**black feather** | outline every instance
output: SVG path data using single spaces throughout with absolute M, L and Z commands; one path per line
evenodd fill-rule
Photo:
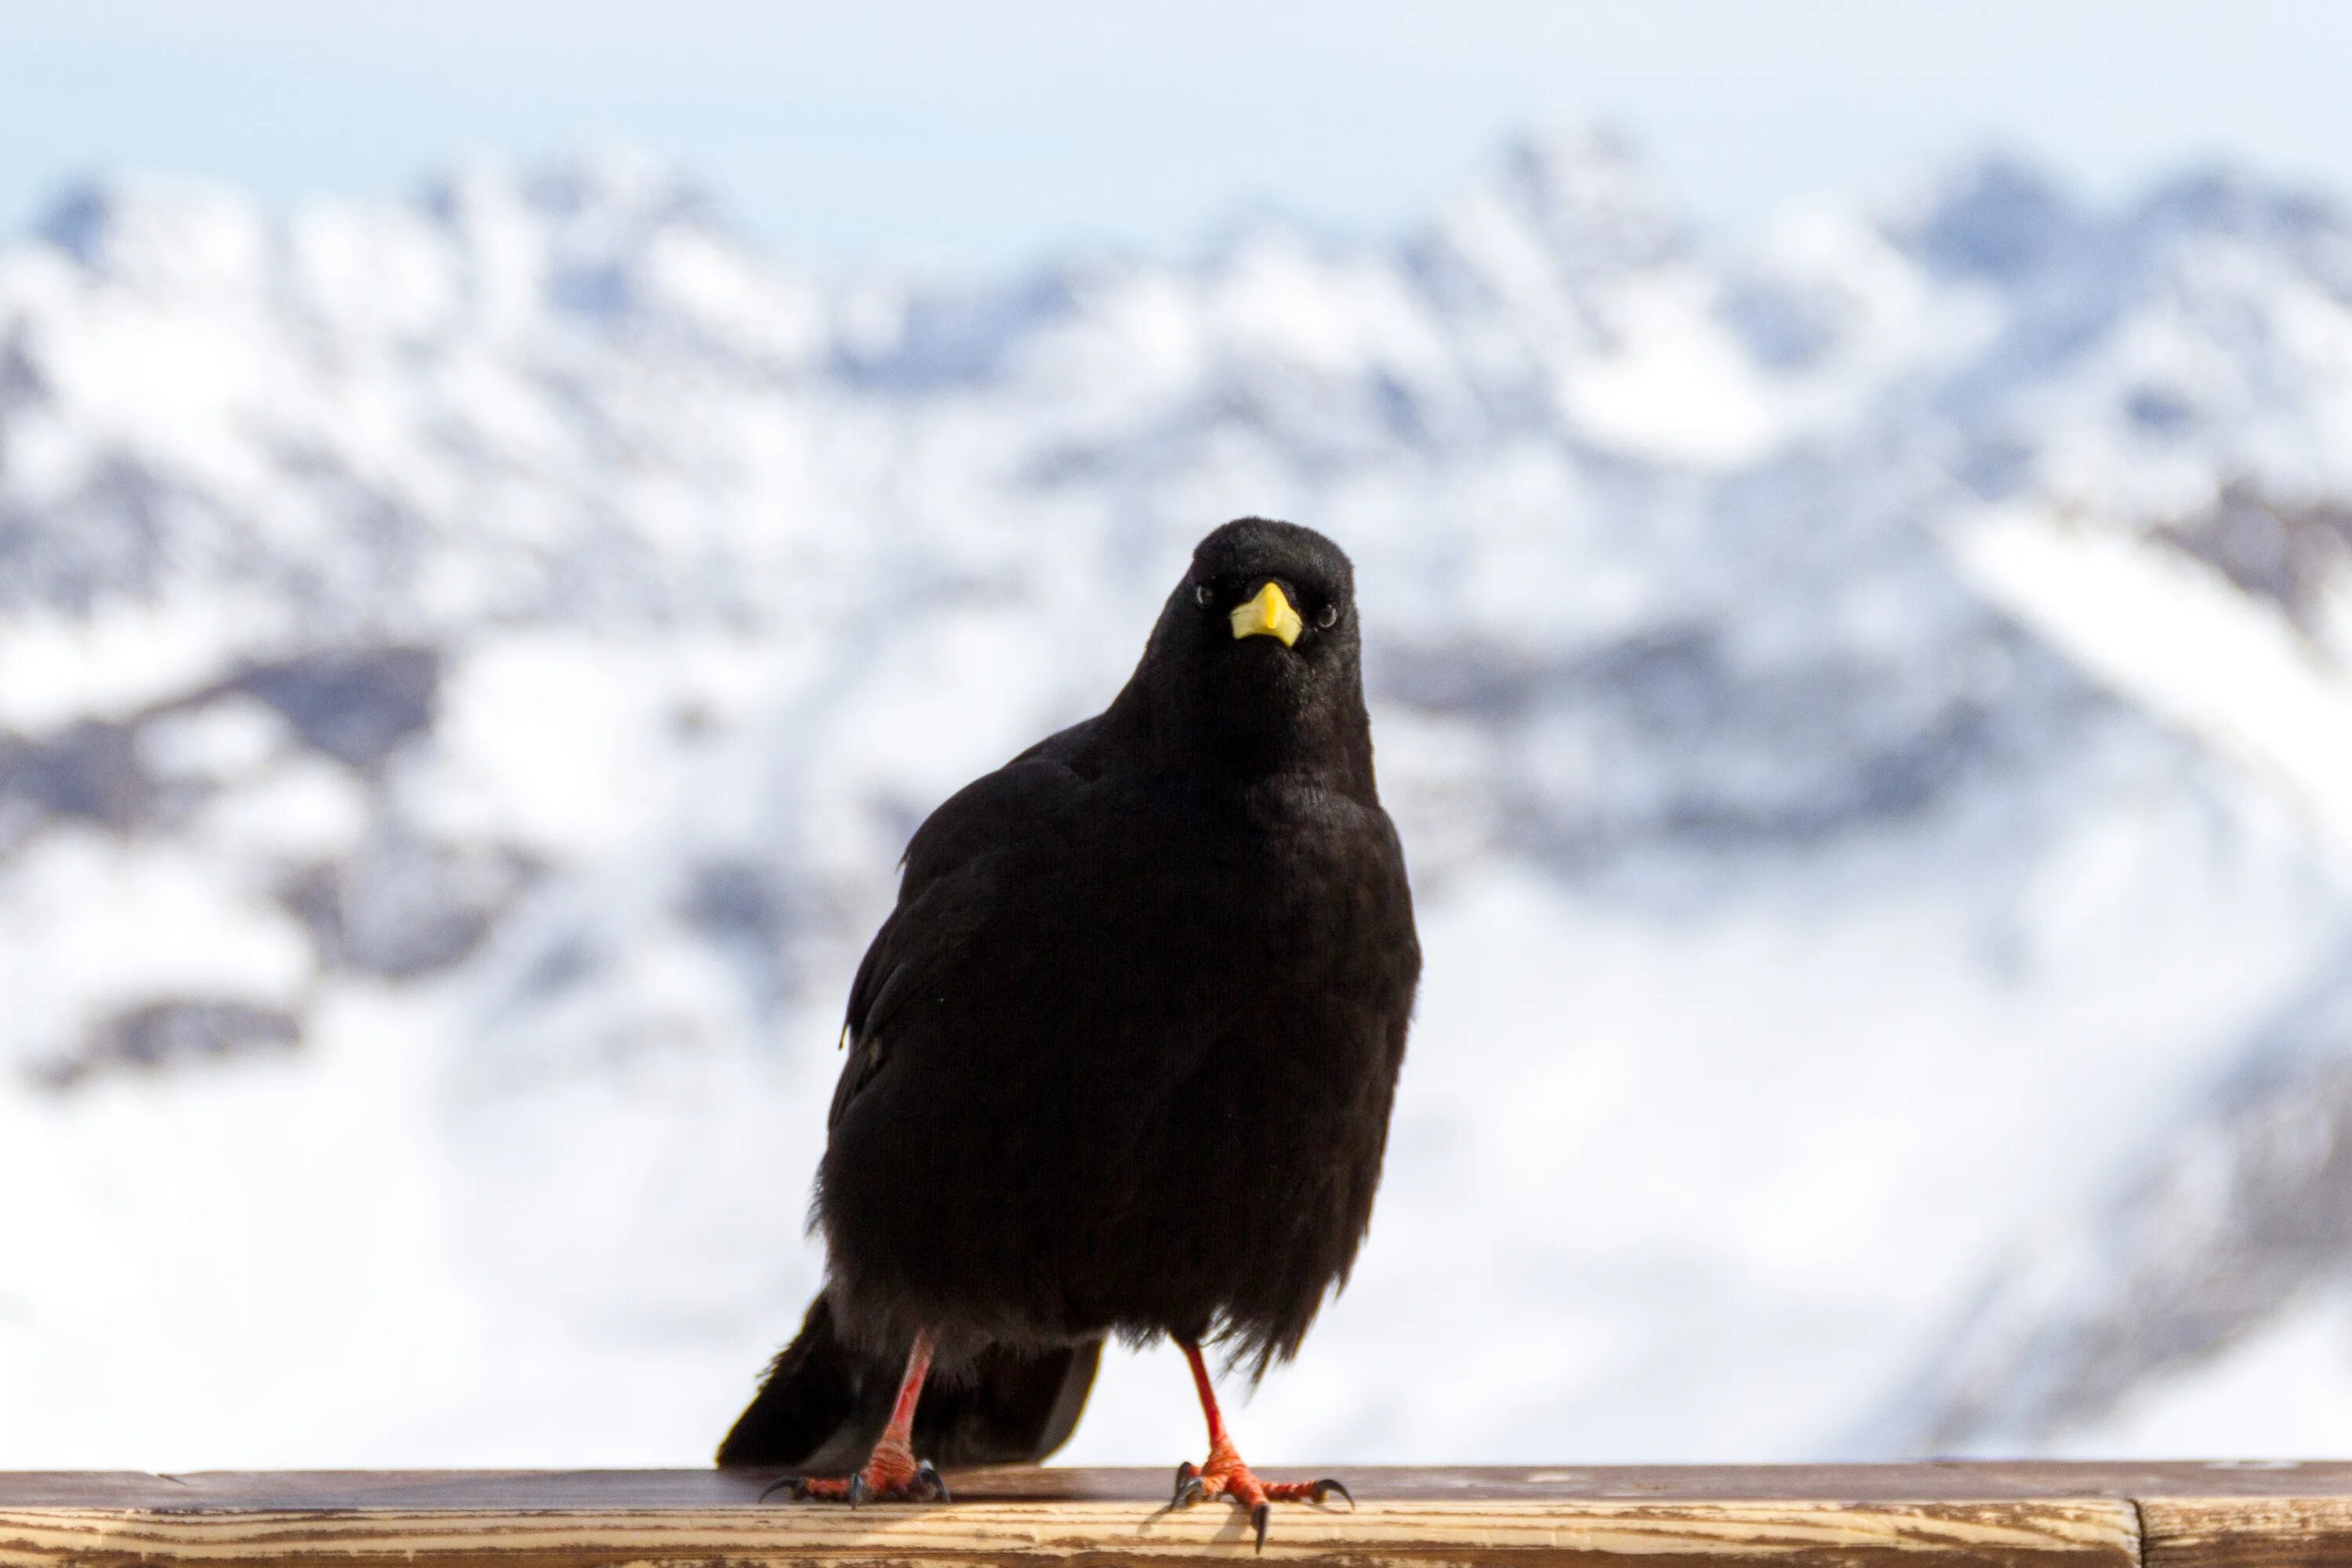
M 1212 532 L 1161 613 L 1134 675 L 1106 712 L 1049 738 L 942 804 L 909 842 L 898 902 L 861 963 L 847 1006 L 848 1056 L 834 1099 L 814 1209 L 829 1253 L 827 1288 L 721 1455 L 778 1456 L 793 1444 L 856 1446 L 851 1428 L 919 1330 L 937 1336 L 943 1390 L 998 1388 L 1014 1365 L 1067 1354 L 1063 1381 L 1017 1405 L 1034 1427 L 1024 1458 L 1040 1458 L 1067 1433 L 1038 1411 L 1075 1411 L 1103 1336 L 1223 1336 L 1255 1374 L 1295 1352 L 1328 1294 L 1344 1281 L 1369 1222 L 1421 963 L 1402 849 L 1375 789 L 1350 565 L 1334 544 L 1308 530 L 1253 518 Z M 1227 614 L 1272 581 L 1305 622 L 1295 644 L 1234 634 Z
M 847 1350 L 834 1332 L 828 1303 L 820 1294 L 804 1319 L 801 1333 L 770 1363 L 757 1394 L 721 1443 L 717 1462 L 723 1467 L 786 1468 L 810 1475 L 847 1474 L 864 1460 L 886 1424 L 902 1368 L 897 1360 L 862 1357 Z M 1096 1370 L 1099 1342 L 1032 1354 L 994 1348 L 981 1354 L 961 1381 L 929 1387 L 919 1406 L 914 1431 L 916 1449 L 942 1468 L 1034 1461 L 1061 1446 L 1076 1424 Z

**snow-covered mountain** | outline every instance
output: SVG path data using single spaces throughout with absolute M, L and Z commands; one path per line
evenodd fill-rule
M 1967 1448 L 2304 1451 L 2352 1447 L 2351 1117 L 2352 222 L 2326 203 L 2231 172 L 2185 176 L 2116 210 L 2083 204 L 2014 159 L 1965 164 L 1895 199 L 1808 208 L 1735 242 L 1698 238 L 1623 144 L 1582 132 L 1528 139 L 1411 234 L 1355 245 L 1257 220 L 1180 264 L 1083 255 L 1008 279 L 923 282 L 795 271 L 734 238 L 715 205 L 656 166 L 623 160 L 453 174 L 409 202 L 316 204 L 277 220 L 232 193 L 117 181 L 76 191 L 0 255 L 0 1465 L 698 1462 L 817 1278 L 802 1224 L 844 990 L 912 824 L 963 780 L 1108 699 L 1198 534 L 1248 511 L 1322 526 L 1358 558 L 1381 771 L 1414 866 L 1430 966 L 1375 1230 L 1351 1288 L 1242 1418 L 1254 1458 L 1316 1460 L 1783 1458 Z M 1197 1446 L 1180 1365 L 1150 1353 L 1110 1365 L 1070 1457 L 1161 1463 Z

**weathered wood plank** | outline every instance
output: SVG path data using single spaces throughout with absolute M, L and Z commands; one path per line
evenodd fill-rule
M 954 1476 L 961 1502 L 949 1508 L 844 1510 L 758 1501 L 759 1478 L 698 1472 L 0 1476 L 0 1563 L 400 1562 L 431 1568 L 491 1563 L 574 1568 L 630 1563 L 901 1564 L 1060 1559 L 1103 1564 L 1252 1554 L 1244 1521 L 1235 1510 L 1209 1506 L 1171 1514 L 1157 1507 L 1167 1479 L 1155 1472 L 1012 1469 Z M 2115 1498 L 2063 1496 L 2060 1478 L 1969 1476 L 1942 1466 L 1906 1473 L 1786 1468 L 1737 1471 L 1558 1469 L 1353 1472 L 1365 1503 L 1359 1511 L 1284 1509 L 1266 1555 L 1297 1562 L 1447 1563 L 1604 1563 L 1638 1556 L 1654 1566 L 1767 1560 L 1791 1564 L 1916 1564 L 1925 1555 L 1958 1568 L 2136 1568 L 2137 1515 Z
M 1769 1562 L 1780 1568 L 2267 1568 L 2352 1563 L 2352 1466 L 1937 1464 L 1868 1467 L 1357 1468 L 1343 1472 L 1364 1503 L 1358 1510 L 1282 1508 L 1265 1557 L 1368 1568 L 1378 1563 L 1669 1568 Z M 0 1474 L 0 1565 L 336 1563 L 604 1568 L 625 1563 L 966 1565 L 1052 1559 L 1100 1566 L 1253 1554 L 1239 1512 L 1213 1505 L 1165 1513 L 1166 1474 L 1156 1471 L 1010 1468 L 951 1476 L 960 1500 L 950 1507 L 845 1509 L 758 1500 L 762 1478 L 710 1471 Z
M 2236 1497 L 2150 1496 L 2138 1500 L 2147 1535 L 2143 1556 L 2147 1568 L 2352 1568 L 2352 1494 L 2333 1496 Z
M 635 1563 L 980 1563 L 1045 1559 L 1139 1564 L 1214 1556 L 1252 1557 L 1252 1536 L 1238 1510 L 1202 1508 L 1168 1514 L 1139 1503 L 972 1503 L 936 1509 L 504 1512 L 375 1510 L 362 1512 L 0 1510 L 0 1563 L 82 1564 L 370 1562 L 448 1566 L 489 1563 L 572 1568 Z M 1265 1552 L 1267 1559 L 1352 1563 L 1602 1563 L 1636 1557 L 1663 1568 L 1677 1563 L 1905 1564 L 1928 1555 L 1953 1568 L 2130 1568 L 2137 1562 L 2135 1521 L 2128 1503 L 2090 1500 L 1970 1504 L 1496 1502 L 1372 1503 L 1356 1513 L 1286 1510 Z

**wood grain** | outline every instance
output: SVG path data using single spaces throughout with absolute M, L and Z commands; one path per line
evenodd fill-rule
M 1094 1563 L 1253 1556 L 1251 1535 L 1238 1510 L 1202 1508 L 1164 1515 L 1139 1503 L 971 1504 L 938 1509 L 895 1508 L 679 1512 L 616 1511 L 128 1512 L 118 1510 L 0 1511 L 0 1562 L 47 1563 L 380 1562 L 412 1563 L 889 1563 L 1083 1560 Z M 1952 1564 L 2078 1563 L 2126 1568 L 2137 1562 L 2134 1521 L 2128 1504 L 2099 1500 L 2070 1503 L 1920 1504 L 1374 1503 L 1353 1514 L 1285 1510 L 1265 1551 L 1269 1560 L 1388 1563 L 1594 1562 L 1634 1556 L 1657 1564 L 1767 1560 L 1794 1563 L 1895 1563 L 1929 1554 Z
M 614 1568 L 620 1564 L 972 1565 L 1051 1560 L 1097 1566 L 1254 1556 L 1243 1516 L 1216 1504 L 1166 1513 L 1164 1472 L 1019 1468 L 954 1474 L 955 1505 L 857 1510 L 757 1500 L 764 1477 L 707 1471 L 530 1472 L 0 1473 L 0 1565 L 314 1563 L 498 1564 Z M 1359 1510 L 1278 1508 L 1265 1558 L 1367 1568 L 1379 1563 L 1660 1568 L 1769 1562 L 1798 1568 L 2269 1568 L 2291 1563 L 2352 1567 L 2352 1466 L 1937 1464 L 1868 1467 L 1353 1468 L 1341 1471 L 1364 1503 Z
M 2335 1568 L 2352 1563 L 2352 1496 L 2331 1496 L 2202 1498 L 2152 1496 L 2139 1502 L 2148 1536 L 2143 1557 L 2149 1568 Z

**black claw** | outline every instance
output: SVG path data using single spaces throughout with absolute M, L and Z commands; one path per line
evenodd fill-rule
M 862 1471 L 852 1475 L 848 1481 L 846 1495 L 848 1505 L 854 1510 L 866 1500 L 868 1489 Z
M 779 1490 L 788 1491 L 791 1500 L 798 1501 L 804 1500 L 807 1495 L 807 1482 L 805 1478 L 795 1476 L 787 1476 L 780 1478 L 764 1488 L 756 1500 L 762 1502 Z
M 1331 1494 L 1335 1494 L 1346 1500 L 1351 1511 L 1355 1509 L 1355 1502 L 1348 1488 L 1336 1478 L 1321 1478 L 1313 1482 L 1309 1499 L 1318 1505 L 1324 1503 Z
M 1180 1474 L 1171 1507 L 1185 1507 L 1202 1500 L 1205 1495 L 1205 1486 L 1198 1472 Z
M 930 1461 L 926 1459 L 918 1464 L 917 1479 L 924 1484 L 931 1500 L 943 1503 L 951 1502 L 952 1499 L 947 1485 Z
M 1255 1531 L 1256 1550 L 1262 1553 L 1267 1534 L 1270 1520 L 1270 1506 L 1265 1502 L 1260 1502 L 1252 1510 L 1251 1518 Z

